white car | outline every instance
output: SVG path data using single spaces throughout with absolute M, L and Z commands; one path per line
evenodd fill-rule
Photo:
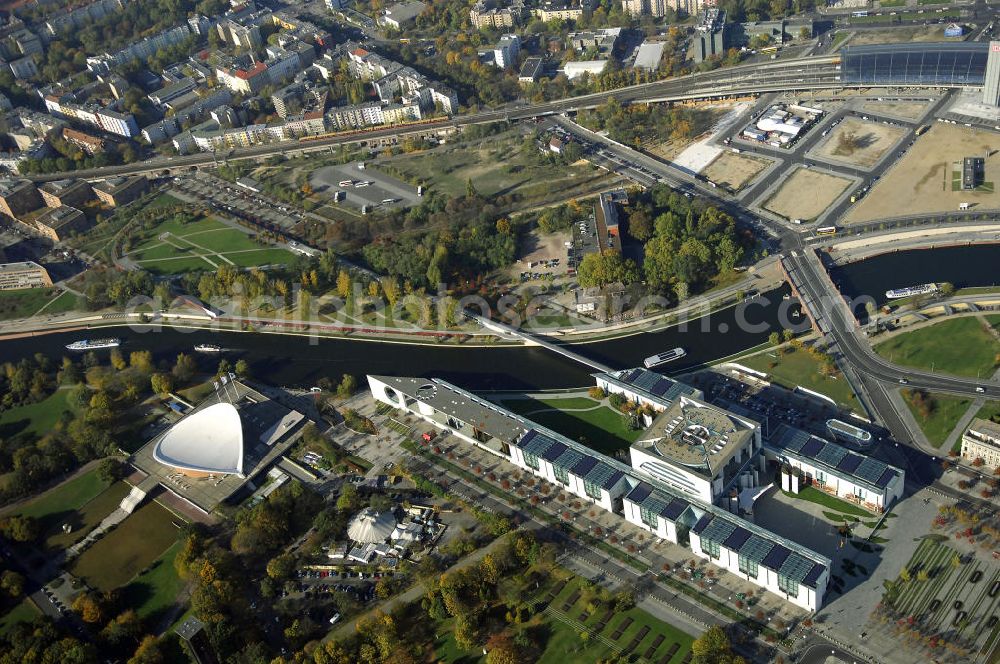
M 336 613 L 330 618 L 329 622 L 331 625 L 336 623 L 340 620 L 341 616 L 341 614 L 340 613 Z

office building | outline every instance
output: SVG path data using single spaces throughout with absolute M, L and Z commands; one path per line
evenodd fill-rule
M 47 209 L 44 213 L 35 218 L 35 226 L 40 233 L 54 242 L 60 242 L 73 233 L 83 232 L 90 224 L 83 212 L 76 208 L 64 206 L 56 208 Z
M 140 197 L 148 188 L 148 181 L 144 176 L 138 175 L 129 177 L 121 176 L 97 182 L 92 185 L 93 191 L 99 200 L 110 207 L 116 207 L 127 204 Z
M 17 218 L 21 215 L 41 207 L 43 203 L 38 191 L 34 184 L 30 180 L 19 179 L 9 180 L 0 180 L 0 212 L 10 217 Z
M 46 269 L 39 264 L 30 262 L 6 263 L 0 263 L 0 291 L 52 287 L 52 281 Z
M 494 61 L 497 67 L 505 69 L 516 67 L 518 55 L 520 50 L 520 40 L 518 36 L 514 34 L 505 34 L 500 39 L 494 51 Z
M 979 459 L 989 469 L 1000 467 L 1000 425 L 995 422 L 981 418 L 974 418 L 962 438 L 961 453 L 961 458 L 970 463 L 976 463 Z
M 95 197 L 91 187 L 85 180 L 65 179 L 42 183 L 38 188 L 45 205 L 54 208 L 65 206 L 78 207 Z

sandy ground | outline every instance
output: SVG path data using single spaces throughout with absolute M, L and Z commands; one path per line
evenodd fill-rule
M 567 250 L 564 243 L 571 240 L 572 233 L 568 231 L 549 234 L 544 234 L 536 229 L 524 237 L 518 245 L 518 263 L 515 271 L 519 271 L 532 262 L 561 258 L 561 268 L 565 269 Z
M 751 105 L 747 103 L 740 103 L 732 106 L 719 107 L 719 111 L 725 109 L 725 115 L 718 119 L 708 133 L 703 138 L 686 149 L 674 160 L 677 165 L 694 173 L 699 173 L 721 154 L 722 148 L 708 144 L 717 135 L 728 130 L 739 118 L 742 113 Z
M 876 164 L 886 152 L 892 148 L 905 132 L 904 128 L 870 121 L 865 121 L 855 117 L 848 117 L 831 132 L 811 153 L 819 157 L 854 166 L 870 167 Z M 849 148 L 841 145 L 841 138 L 853 134 L 858 144 L 856 148 Z
M 790 220 L 795 219 L 810 221 L 822 214 L 850 185 L 850 180 L 810 169 L 797 168 L 775 195 L 770 198 L 763 207 Z
M 962 38 L 944 38 L 944 32 L 945 24 L 937 25 L 901 27 L 896 27 L 881 30 L 877 29 L 872 30 L 862 29 L 856 30 L 854 35 L 846 45 L 852 46 L 870 44 L 880 44 L 902 42 L 931 42 L 962 41 Z M 927 18 L 931 18 L 935 15 L 931 14 Z
M 958 125 L 934 123 L 930 130 L 918 139 L 902 160 L 884 176 L 867 196 L 846 215 L 844 221 L 848 223 L 919 213 L 957 211 L 960 203 L 969 202 L 980 208 L 991 209 L 1000 208 L 1000 188 L 994 187 L 994 192 L 978 191 L 953 191 L 951 187 L 953 164 L 968 156 L 986 156 L 984 181 L 997 183 L 1000 179 L 1000 135 L 991 131 L 976 130 Z
M 735 192 L 743 188 L 771 163 L 769 160 L 726 151 L 721 154 L 703 170 L 702 174 L 710 180 Z
M 930 103 L 931 102 L 889 102 L 867 101 L 862 106 L 862 110 L 880 115 L 899 118 L 907 120 L 917 120 L 923 115 Z
M 690 147 L 696 144 L 709 139 L 718 131 L 717 127 L 734 107 L 731 103 L 723 105 L 697 106 L 701 108 L 706 108 L 713 113 L 713 123 L 711 128 L 702 134 L 687 140 L 676 141 L 670 140 L 645 146 L 645 150 L 651 154 L 669 161 L 673 161 Z

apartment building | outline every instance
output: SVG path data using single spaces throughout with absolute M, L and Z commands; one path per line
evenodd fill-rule
M 84 231 L 90 225 L 83 212 L 73 207 L 64 206 L 49 209 L 35 219 L 35 226 L 40 233 L 54 242 L 58 242 L 64 239 L 72 233 Z
M 65 179 L 42 183 L 38 188 L 41 196 L 46 206 L 55 208 L 62 206 L 78 207 L 94 198 L 93 190 L 85 180 Z
M 968 462 L 973 463 L 980 459 L 987 468 L 1000 467 L 1000 424 L 981 418 L 974 418 L 962 438 L 961 457 Z
M 94 183 L 92 187 L 95 194 L 101 202 L 111 207 L 117 207 L 131 202 L 139 197 L 148 190 L 148 181 L 144 176 L 138 175 L 127 177 L 116 177 Z
M 42 207 L 43 203 L 38 191 L 34 184 L 30 180 L 19 179 L 0 180 L 0 212 L 15 219 L 28 212 Z

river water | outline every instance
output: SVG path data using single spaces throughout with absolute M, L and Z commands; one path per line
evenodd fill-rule
M 124 340 L 123 351 L 149 349 L 160 362 L 171 362 L 178 352 L 190 352 L 195 344 L 210 343 L 225 346 L 230 361 L 243 357 L 249 362 L 254 376 L 273 384 L 309 387 L 324 375 L 337 380 L 344 372 L 360 376 L 370 373 L 440 377 L 472 390 L 527 390 L 590 386 L 592 369 L 537 347 L 483 347 L 421 346 L 343 339 L 311 339 L 303 337 L 170 329 L 144 332 L 121 326 L 112 332 Z M 687 357 L 659 368 L 670 374 L 717 360 L 765 342 L 770 332 L 803 320 L 789 315 L 790 300 L 783 300 L 787 288 L 766 293 L 745 306 L 730 308 L 689 323 L 686 328 L 672 327 L 662 331 L 641 333 L 619 339 L 573 345 L 574 351 L 616 369 L 641 365 L 643 358 L 678 346 L 687 350 Z M 884 290 L 933 281 L 950 281 L 957 287 L 994 285 L 1000 280 L 1000 244 L 889 253 L 835 269 L 834 280 L 849 298 L 867 293 L 884 302 Z M 66 354 L 65 343 L 95 335 L 77 331 L 0 342 L 0 360 L 13 360 L 39 352 L 55 357 Z M 197 355 L 202 367 L 210 369 L 220 358 L 209 355 Z

